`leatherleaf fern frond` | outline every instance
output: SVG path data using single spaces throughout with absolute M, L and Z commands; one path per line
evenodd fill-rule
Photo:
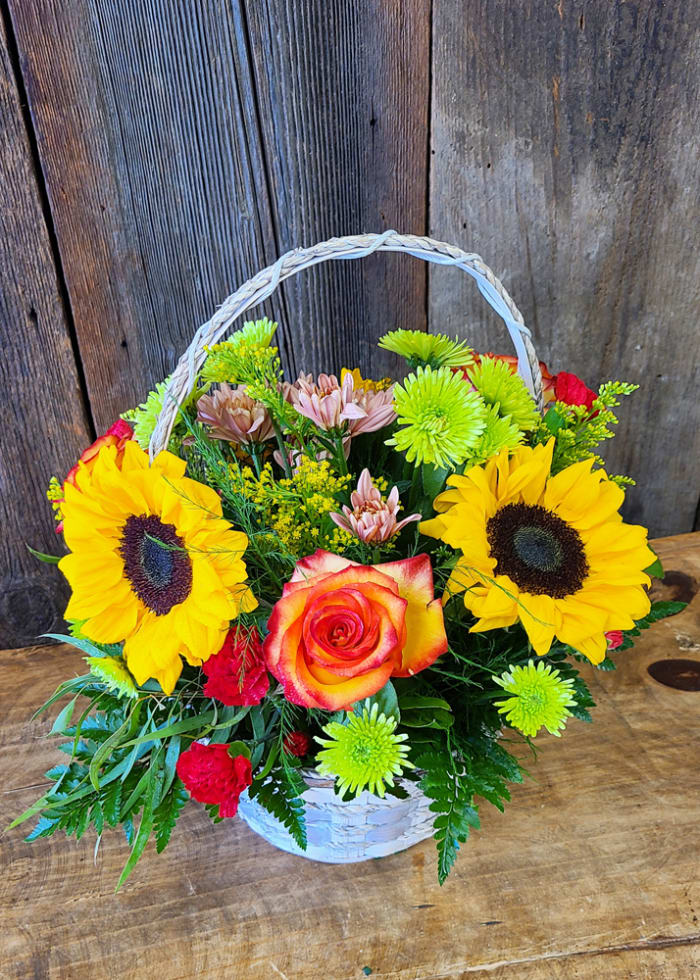
M 507 751 L 485 736 L 477 738 L 463 736 L 455 738 L 455 745 L 434 746 L 416 756 L 416 766 L 424 771 L 419 784 L 425 795 L 431 799 L 430 810 L 437 814 L 433 827 L 438 855 L 438 881 L 443 884 L 454 864 L 461 844 L 465 843 L 472 828 L 479 829 L 480 825 L 478 805 L 474 797 L 482 797 L 503 812 L 505 802 L 511 798 L 505 781 L 522 782 L 522 771 L 518 763 Z
M 254 780 L 248 790 L 251 799 L 255 799 L 286 828 L 296 843 L 302 850 L 306 850 L 307 844 L 304 803 L 301 797 L 307 787 L 298 766 L 294 765 L 282 752 L 279 765 L 275 765 L 264 780 Z

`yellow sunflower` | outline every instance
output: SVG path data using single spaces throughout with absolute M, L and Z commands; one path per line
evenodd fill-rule
M 181 654 L 191 665 L 199 665 L 220 649 L 230 621 L 242 612 L 254 609 L 258 605 L 246 582 L 246 567 L 242 558 L 248 542 L 245 534 L 235 531 L 223 517 L 220 499 L 212 489 L 184 476 L 186 462 L 164 451 L 149 465 L 148 456 L 133 440 L 125 444 L 123 458 L 118 465 L 115 446 L 103 447 L 91 469 L 80 467 L 74 487 L 66 483 L 63 511 L 65 541 L 71 552 L 58 563 L 73 591 L 66 612 L 66 619 L 82 621 L 82 634 L 98 643 L 123 643 L 128 667 L 140 685 L 153 676 L 166 693 L 171 693 L 182 670 Z
M 643 586 L 651 582 L 645 572 L 655 559 L 647 544 L 647 531 L 643 527 L 625 524 L 618 511 L 625 495 L 601 470 L 593 471 L 590 458 L 550 477 L 553 439 L 545 446 L 519 448 L 510 457 L 505 450 L 488 462 L 448 479 L 449 488 L 435 499 L 436 517 L 421 524 L 421 530 L 462 552 L 447 587 L 448 594 L 464 591 L 465 606 L 478 618 L 471 630 L 477 632 L 509 626 L 520 619 L 537 654 L 547 653 L 555 637 L 584 654 L 595 664 L 603 660 L 607 649 L 605 631 L 629 629 L 649 611 L 650 603 Z

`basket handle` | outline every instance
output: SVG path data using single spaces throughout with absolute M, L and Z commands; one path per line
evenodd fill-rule
M 460 268 L 474 279 L 482 295 L 503 320 L 509 332 L 518 357 L 518 371 L 541 410 L 543 403 L 541 372 L 529 329 L 524 325 L 523 317 L 502 284 L 478 255 L 465 252 L 458 247 L 424 237 L 400 234 L 390 229 L 382 234 L 365 234 L 332 239 L 304 249 L 298 248 L 284 254 L 273 264 L 259 272 L 225 300 L 209 321 L 199 327 L 173 373 L 149 447 L 151 458 L 167 446 L 179 407 L 193 388 L 197 374 L 207 356 L 205 348 L 216 343 L 247 310 L 268 298 L 283 281 L 301 271 L 326 261 L 361 258 L 378 251 L 402 252 L 432 263 Z

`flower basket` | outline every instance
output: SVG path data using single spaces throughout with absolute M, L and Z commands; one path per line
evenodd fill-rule
M 570 719 L 591 720 L 592 697 L 576 665 L 583 660 L 613 670 L 612 650 L 626 650 L 640 630 L 680 609 L 679 603 L 650 603 L 645 587 L 661 569 L 642 528 L 624 523 L 619 512 L 628 478 L 606 474 L 595 448 L 612 434 L 616 407 L 637 386 L 606 381 L 595 392 L 568 371 L 553 375 L 537 357 L 523 318 L 502 285 L 478 256 L 430 239 L 387 232 L 332 240 L 289 253 L 242 285 L 200 329 L 171 375 L 86 450 L 62 482 L 54 478 L 48 491 L 68 553 L 57 562 L 71 585 L 65 640 L 84 652 L 89 673 L 65 681 L 39 711 L 64 701 L 51 732 L 63 738 L 64 761 L 46 773 L 51 786 L 12 826 L 39 816 L 27 839 L 121 826 L 132 849 L 119 883 L 129 876 L 151 838 L 162 851 L 185 804 L 194 799 L 217 821 L 238 815 L 274 846 L 322 862 L 345 863 L 386 856 L 433 835 L 442 883 L 487 802 L 503 811 L 511 785 L 524 779 L 517 748 L 546 732 L 558 737 Z M 358 259 L 379 251 L 397 252 L 466 272 L 508 328 L 516 356 L 477 353 L 456 338 L 405 330 L 389 331 L 378 343 L 407 362 L 406 375 L 394 379 L 364 379 L 357 368 L 285 380 L 274 338 L 277 325 L 264 318 L 230 332 L 238 320 L 295 273 L 325 261 Z
M 222 304 L 216 315 L 198 331 L 172 377 L 169 390 L 173 401 L 166 401 L 151 443 L 151 456 L 166 447 L 180 402 L 189 392 L 208 347 L 216 343 L 251 308 L 266 300 L 286 278 L 325 261 L 363 258 L 378 251 L 400 252 L 435 264 L 455 266 L 474 278 L 483 296 L 507 325 L 518 359 L 518 371 L 541 408 L 543 398 L 541 371 L 530 334 L 519 311 L 501 283 L 478 255 L 465 253 L 457 247 L 418 236 L 403 236 L 389 230 L 381 235 L 361 235 L 327 241 L 306 249 L 295 249 L 244 284 Z M 354 800 L 340 801 L 333 788 L 333 780 L 320 778 L 310 769 L 302 773 L 309 788 L 303 794 L 306 814 L 307 846 L 303 851 L 278 819 L 246 793 L 241 796 L 238 813 L 252 830 L 280 849 L 323 863 L 353 863 L 397 853 L 432 836 L 434 815 L 429 809 L 431 801 L 415 784 L 407 783 L 408 800 L 362 792 Z

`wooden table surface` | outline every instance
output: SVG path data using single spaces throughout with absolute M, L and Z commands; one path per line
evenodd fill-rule
M 670 658 L 700 659 L 700 598 L 695 595 L 700 579 L 700 533 L 655 542 L 668 574 L 655 588 L 656 597 L 692 599 L 686 611 L 653 627 L 633 650 L 620 656 L 616 673 L 586 671 L 597 705 L 592 726 L 572 721 L 561 740 L 544 736 L 532 780 L 516 788 L 504 816 L 484 805 L 482 827 L 465 846 L 445 887 L 437 886 L 432 840 L 392 857 L 351 866 L 320 865 L 273 849 L 237 820 L 212 826 L 202 808 L 189 806 L 163 856 L 148 852 L 120 894 L 112 891 L 128 851 L 120 833 L 106 835 L 95 859 L 94 839 L 23 842 L 22 827 L 0 836 L 0 978 L 125 978 L 253 980 L 349 980 L 370 975 L 377 980 L 429 980 L 470 977 L 510 980 L 572 980 L 618 978 L 689 980 L 700 975 L 700 773 L 698 746 L 700 693 L 664 687 L 646 673 L 649 663 Z M 0 653 L 0 755 L 3 765 L 0 824 L 3 828 L 39 795 L 44 770 L 57 760 L 50 741 L 42 739 L 49 719 L 28 722 L 31 713 L 65 675 L 82 672 L 80 656 L 66 648 L 53 647 Z

